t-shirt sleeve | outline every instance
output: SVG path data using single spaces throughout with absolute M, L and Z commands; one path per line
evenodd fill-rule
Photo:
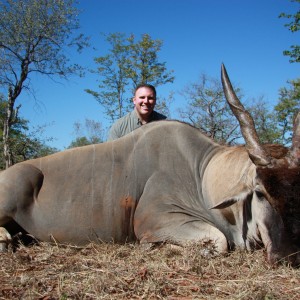
M 115 127 L 115 123 L 110 129 L 108 133 L 108 136 L 107 141 L 112 141 L 117 139 L 120 138 L 120 134 L 118 129 L 116 125 Z

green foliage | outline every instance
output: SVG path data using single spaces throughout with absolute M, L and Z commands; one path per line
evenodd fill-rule
M 0 45 L 2 52 L 0 58 L 1 65 L 0 72 L 0 83 L 5 86 L 15 86 L 22 83 L 22 76 L 27 77 L 30 73 L 35 72 L 47 75 L 58 75 L 64 77 L 81 70 L 80 66 L 69 64 L 69 59 L 64 49 L 69 46 L 73 46 L 80 50 L 87 45 L 87 40 L 81 35 L 71 38 L 71 33 L 79 28 L 77 16 L 79 11 L 73 6 L 74 0 L 18 0 L 20 1 L 9 0 L 0 2 Z
M 97 70 L 92 70 L 92 72 L 99 75 L 99 92 L 87 89 L 85 91 L 95 97 L 99 104 L 103 106 L 107 115 L 113 120 L 120 118 L 127 112 L 130 104 L 129 98 L 126 98 L 126 87 L 129 82 L 128 76 L 129 54 L 129 49 L 126 43 L 125 35 L 120 33 L 116 33 L 105 36 L 107 41 L 111 46 L 111 48 L 108 55 L 95 58 L 94 60 L 97 66 Z
M 276 115 L 279 127 L 281 134 L 280 138 L 280 142 L 284 144 L 288 144 L 291 142 L 293 130 L 293 123 L 294 119 L 300 108 L 300 79 L 298 79 L 293 81 L 289 81 L 290 87 L 288 88 L 284 87 L 280 89 L 279 94 L 279 102 L 274 108 Z
M 71 64 L 66 51 L 67 47 L 74 47 L 79 51 L 88 45 L 87 40 L 83 35 L 73 37 L 73 33 L 79 29 L 78 16 L 78 11 L 74 6 L 75 0 L 9 0 L 0 2 L 0 88 L 4 90 L 8 91 L 7 108 L 5 114 L 3 130 L 3 150 L 7 168 L 13 163 L 12 159 L 11 138 L 11 129 L 15 122 L 17 111 L 15 107 L 16 100 L 24 89 L 31 89 L 30 85 L 29 76 L 33 73 L 37 73 L 49 76 L 58 76 L 62 78 L 66 78 L 72 74 L 81 74 L 82 68 L 75 64 Z
M 83 123 L 77 122 L 74 123 L 74 132 L 76 136 L 75 140 L 72 141 L 68 147 L 69 148 L 79 147 L 87 145 L 94 144 L 102 143 L 103 141 L 103 132 L 102 124 L 93 120 L 89 119 L 85 119 L 84 125 Z
M 68 147 L 68 149 L 78 147 L 84 146 L 92 144 L 94 144 L 90 142 L 87 137 L 83 136 L 84 137 L 78 137 L 74 140 L 72 141 Z
M 234 144 L 241 136 L 237 120 L 233 116 L 228 104 L 224 96 L 223 89 L 220 80 L 213 78 L 211 78 L 204 74 L 201 74 L 200 80 L 187 86 L 182 92 L 182 95 L 187 99 L 187 107 L 180 110 L 180 115 L 183 119 L 191 124 L 216 141 L 222 144 Z
M 266 144 L 281 143 L 280 137 L 281 135 L 278 125 L 276 114 L 267 107 L 267 103 L 264 100 L 262 96 L 258 99 L 252 99 L 250 102 L 252 103 L 249 109 L 249 113 L 250 112 L 255 122 L 255 127 L 261 144 Z
M 156 101 L 155 111 L 156 111 L 168 117 L 169 119 L 171 116 L 170 107 L 171 105 L 174 101 L 174 92 L 171 91 L 167 97 L 157 97 L 157 103 Z
M 300 30 L 300 10 L 299 10 L 294 14 L 293 15 L 291 14 L 282 13 L 278 16 L 281 18 L 282 17 L 293 20 L 285 25 L 290 31 L 294 33 Z M 291 63 L 296 62 L 300 62 L 300 46 L 298 45 L 293 45 L 289 48 L 291 48 L 291 50 L 286 50 L 282 53 L 286 56 L 290 56 L 290 60 L 289 60 Z M 291 0 L 291 2 L 295 2 L 300 3 L 300 0 Z
M 119 118 L 132 109 L 132 94 L 135 87 L 141 83 L 147 83 L 156 86 L 162 85 L 173 81 L 172 71 L 167 71 L 166 62 L 159 62 L 158 53 L 161 49 L 162 45 L 162 40 L 154 40 L 147 34 L 143 34 L 140 40 L 136 41 L 134 35 L 127 36 L 123 33 L 113 33 L 105 36 L 107 42 L 110 46 L 109 54 L 94 59 L 98 69 L 91 71 L 99 76 L 98 83 L 98 91 L 87 89 L 85 91 L 95 97 L 99 104 L 103 106 L 106 114 L 113 121 Z
M 58 150 L 49 146 L 45 143 L 50 142 L 51 138 L 47 138 L 43 140 L 42 138 L 46 125 L 37 127 L 36 129 L 30 131 L 28 125 L 29 125 L 29 121 L 19 117 L 17 117 L 14 123 L 11 128 L 9 142 L 12 153 L 14 163 L 20 162 L 26 160 L 44 156 L 57 152 Z M 0 134 L 4 133 L 3 132 L 3 124 L 5 116 L 6 102 L 1 94 L 0 96 Z M 6 164 L 2 152 L 0 152 L 0 170 L 5 169 Z M 3 147 L 3 139 L 0 142 L 0 147 Z
M 135 88 L 138 84 L 143 83 L 147 83 L 156 86 L 162 85 L 174 81 L 173 71 L 167 71 L 166 64 L 165 62 L 158 62 L 158 53 L 161 49 L 163 42 L 160 40 L 153 40 L 149 34 L 143 34 L 140 41 L 136 41 L 134 35 L 132 35 L 128 38 L 130 53 L 130 63 L 128 67 L 128 75 L 133 83 L 133 88 Z
M 238 123 L 231 111 L 224 96 L 223 89 L 220 80 L 215 78 L 210 78 L 206 75 L 202 74 L 199 81 L 188 85 L 182 92 L 187 101 L 187 108 L 179 110 L 181 118 L 199 129 L 217 142 L 223 144 L 236 144 L 242 142 L 242 137 Z M 293 90 L 281 89 L 282 98 L 278 105 L 271 111 L 262 97 L 256 99 L 252 99 L 245 105 L 252 116 L 261 143 L 280 143 L 285 145 L 289 143 L 291 139 L 293 118 L 299 108 L 300 84 L 300 81 L 293 82 Z M 243 98 L 238 87 L 235 91 L 239 98 Z
M 49 146 L 45 143 L 50 139 L 42 140 L 41 137 L 44 130 L 44 126 L 39 126 L 38 128 L 32 131 L 26 130 L 19 132 L 13 136 L 10 140 L 15 163 L 48 155 L 52 154 L 58 151 L 57 149 Z

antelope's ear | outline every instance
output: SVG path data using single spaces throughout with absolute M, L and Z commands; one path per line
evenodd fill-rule
M 228 199 L 221 201 L 221 202 L 214 206 L 209 209 L 223 209 L 228 207 L 236 203 L 238 201 L 235 199 Z
M 251 190 L 245 186 L 243 187 L 245 188 L 236 188 L 229 192 L 230 195 L 226 196 L 226 198 L 222 199 L 215 204 L 214 206 L 210 207 L 210 209 L 223 209 L 229 207 L 237 202 L 245 200 L 253 194 L 252 190 Z

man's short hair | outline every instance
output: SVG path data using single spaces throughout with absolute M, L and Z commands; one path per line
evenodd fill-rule
M 139 84 L 138 84 L 135 89 L 134 91 L 134 95 L 135 95 L 137 90 L 141 88 L 147 88 L 151 89 L 153 93 L 155 98 L 156 98 L 156 90 L 154 86 L 149 84 L 143 83 Z

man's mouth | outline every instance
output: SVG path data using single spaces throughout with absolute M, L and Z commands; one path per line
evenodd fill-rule
M 144 106 L 140 107 L 143 109 L 141 110 L 147 111 L 151 110 L 151 107 Z

